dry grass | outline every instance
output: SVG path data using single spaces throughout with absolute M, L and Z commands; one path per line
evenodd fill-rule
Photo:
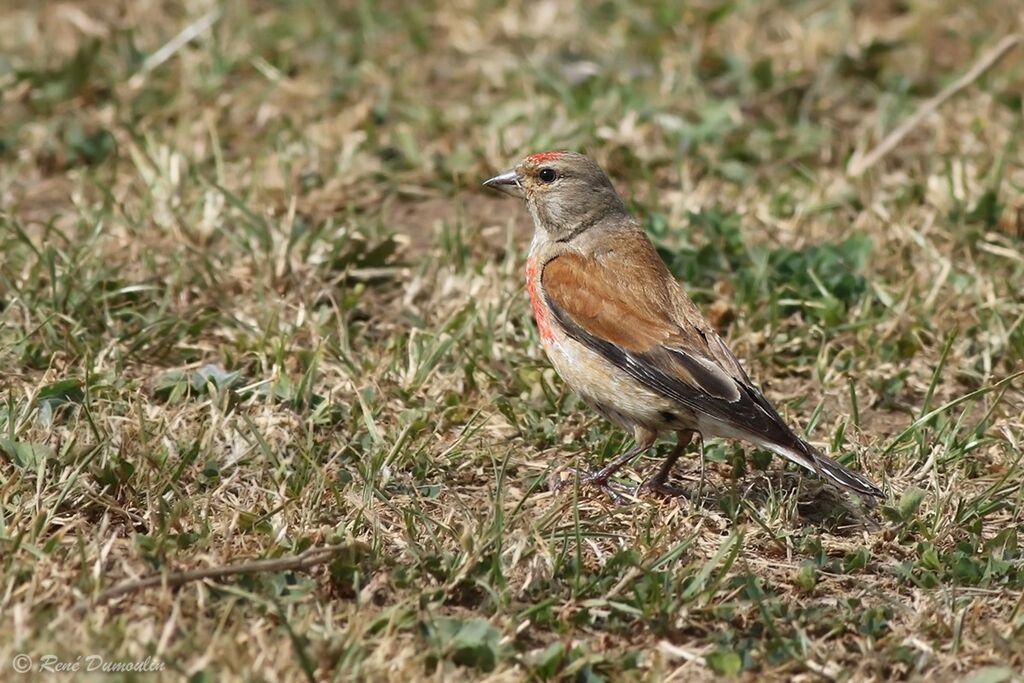
M 170 679 L 693 680 L 734 673 L 747 678 L 1012 681 L 1024 666 L 1024 567 L 1020 547 L 1024 395 L 1018 378 L 1024 349 L 1024 153 L 1020 147 L 1024 61 L 1020 49 L 922 123 L 891 153 L 856 180 L 846 168 L 1022 21 L 1017 1 L 698 3 L 561 2 L 335 3 L 93 2 L 7 5 L 0 16 L 0 669 L 7 680 L 14 655 L 160 660 Z M 595 462 L 621 451 L 626 438 L 581 407 L 542 359 L 520 281 L 530 227 L 522 207 L 485 195 L 478 181 L 529 151 L 555 147 L 585 149 L 605 165 L 703 307 L 713 307 L 733 346 L 774 401 L 814 439 L 884 484 L 891 499 L 865 516 L 815 482 L 735 444 L 710 442 L 703 497 L 695 502 L 649 499 L 621 508 L 588 491 L 546 492 L 553 468 Z M 337 543 L 330 562 L 224 576 L 214 568 L 289 555 Z M 169 584 L 106 596 L 113 585 L 157 573 Z M 176 49 L 160 50 L 191 25 L 196 36 Z M 175 571 L 215 570 L 198 580 L 175 582 Z

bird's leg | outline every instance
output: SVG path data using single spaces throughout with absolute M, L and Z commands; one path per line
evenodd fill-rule
M 697 491 L 694 500 L 698 501 L 702 499 L 705 481 L 706 468 L 705 445 L 703 434 L 697 434 L 699 441 L 700 471 L 700 478 Z
M 635 446 L 616 458 L 604 467 L 596 472 L 589 473 L 586 478 L 588 484 L 605 484 L 619 470 L 649 446 L 644 444 L 636 444 Z
M 628 495 L 635 493 L 636 487 L 621 486 L 612 483 L 610 479 L 614 474 L 639 454 L 653 445 L 656 434 L 637 428 L 635 446 L 613 460 L 604 467 L 595 472 L 587 472 L 575 471 L 581 485 L 597 487 L 616 502 L 625 502 Z M 553 482 L 552 489 L 559 490 L 573 481 L 571 478 L 562 478 Z
M 685 452 L 691 442 L 694 435 L 694 431 L 679 431 L 676 445 L 660 466 L 656 474 L 641 485 L 641 489 L 645 489 L 662 495 L 676 497 L 689 496 L 689 490 L 668 484 L 669 474 L 676 463 Z
M 616 502 L 621 503 L 626 502 L 628 496 L 634 492 L 634 487 L 622 486 L 613 483 L 609 480 L 614 474 L 648 446 L 638 444 L 616 458 L 601 469 L 595 472 L 582 471 L 577 469 L 572 471 L 577 475 L 580 486 L 592 486 L 599 489 Z M 561 477 L 552 482 L 552 488 L 557 491 L 572 483 L 575 479 L 571 477 Z

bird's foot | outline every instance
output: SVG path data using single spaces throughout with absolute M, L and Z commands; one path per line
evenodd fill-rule
M 590 472 L 573 468 L 574 469 L 555 471 L 550 480 L 550 489 L 556 492 L 574 484 L 577 480 L 581 487 L 590 487 L 598 489 L 616 503 L 622 505 L 636 501 L 636 495 L 639 487 L 624 485 L 611 481 L 609 476 L 602 471 Z
M 574 484 L 578 479 L 579 485 L 598 489 L 616 503 L 622 505 L 636 502 L 640 493 L 647 492 L 669 498 L 689 498 L 693 495 L 690 489 L 673 485 L 668 482 L 666 477 L 653 476 L 638 486 L 630 486 L 611 481 L 609 477 L 601 471 L 591 472 L 574 468 L 556 471 L 550 478 L 550 489 L 556 492 Z
M 655 476 L 647 480 L 638 487 L 638 492 L 647 491 L 661 496 L 673 498 L 690 498 L 692 493 L 689 489 L 675 486 L 668 483 L 666 479 Z

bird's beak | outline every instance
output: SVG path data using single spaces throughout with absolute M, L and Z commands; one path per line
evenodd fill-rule
M 525 194 L 522 187 L 518 173 L 514 170 L 509 170 L 485 181 L 483 185 L 500 191 L 513 197 L 524 198 Z

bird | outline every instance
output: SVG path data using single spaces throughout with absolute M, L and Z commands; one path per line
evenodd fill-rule
M 884 498 L 881 489 L 862 475 L 838 463 L 797 435 L 752 381 L 732 351 L 667 268 L 642 226 L 634 219 L 607 175 L 594 160 L 577 152 L 562 150 L 529 154 L 511 169 L 486 180 L 482 185 L 524 200 L 535 227 L 526 265 L 526 287 L 542 345 L 551 364 L 568 386 L 605 418 L 634 435 L 635 445 L 594 472 L 579 473 L 580 484 L 595 486 L 613 497 L 620 495 L 611 477 L 637 456 L 653 447 L 660 434 L 676 432 L 678 441 L 654 474 L 630 492 L 642 488 L 664 495 L 685 495 L 685 491 L 669 484 L 670 473 L 695 436 L 740 439 L 784 457 L 843 489 L 867 498 Z

